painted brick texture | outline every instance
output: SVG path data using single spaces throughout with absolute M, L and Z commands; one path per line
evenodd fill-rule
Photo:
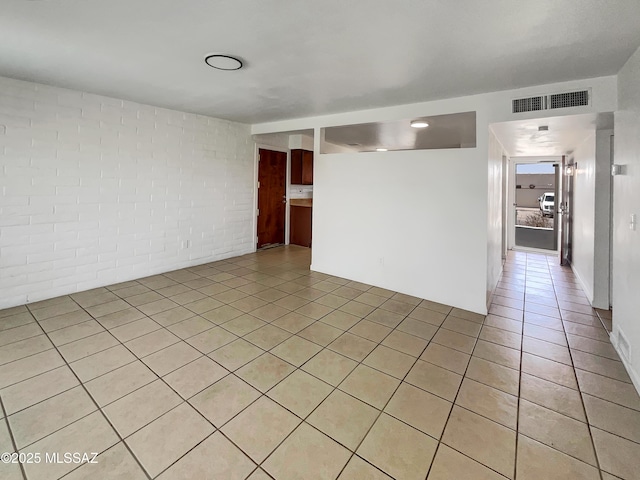
M 255 250 L 254 215 L 254 146 L 249 126 L 208 117 L 148 106 L 122 100 L 0 77 L 0 309 L 243 254 Z

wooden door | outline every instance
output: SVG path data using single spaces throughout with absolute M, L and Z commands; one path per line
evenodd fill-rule
M 285 238 L 286 179 L 287 154 L 283 152 L 259 149 L 258 186 L 257 248 L 272 244 L 284 244 Z

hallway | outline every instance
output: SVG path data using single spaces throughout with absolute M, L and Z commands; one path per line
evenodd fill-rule
M 288 246 L 0 311 L 0 451 L 42 454 L 42 463 L 0 465 L 2 479 L 236 479 L 471 479 L 475 480 L 634 479 L 640 470 L 640 400 L 601 323 L 568 268 L 557 266 L 557 258 L 511 251 L 487 317 L 364 284 L 309 271 L 310 249 Z M 97 464 L 45 463 L 44 455 L 53 452 L 98 452 Z

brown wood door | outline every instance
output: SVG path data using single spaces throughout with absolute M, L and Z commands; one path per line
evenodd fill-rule
M 283 244 L 285 240 L 285 218 L 286 196 L 286 174 L 287 154 L 283 152 L 259 149 L 258 198 L 257 234 L 258 238 L 257 248 L 272 244 Z
M 312 207 L 291 206 L 290 213 L 290 243 L 296 245 L 311 247 L 312 235 Z

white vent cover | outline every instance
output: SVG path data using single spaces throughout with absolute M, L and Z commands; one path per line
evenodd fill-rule
M 544 95 L 525 98 L 521 98 L 512 100 L 512 113 L 518 113 L 563 108 L 570 108 L 590 105 L 591 98 L 590 89 L 585 90 L 561 93 Z

